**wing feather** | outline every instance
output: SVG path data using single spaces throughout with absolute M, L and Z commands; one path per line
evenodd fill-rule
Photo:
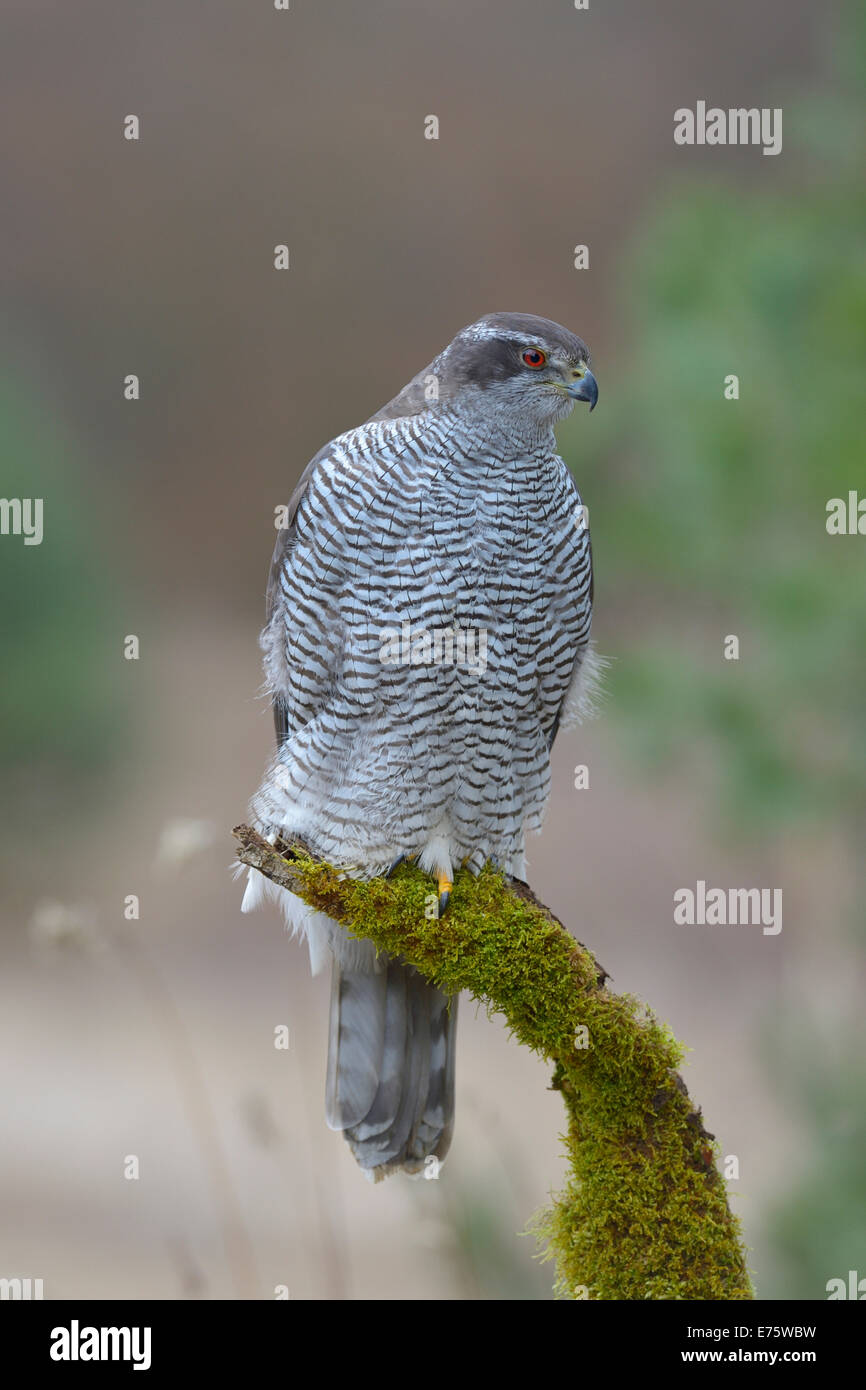
M 297 542 L 297 515 L 318 464 L 328 453 L 331 447 L 330 442 L 312 458 L 305 468 L 290 499 L 286 524 L 278 533 L 270 567 L 266 595 L 266 623 L 262 637 L 263 645 L 272 640 L 283 640 L 283 634 L 273 634 L 271 630 L 274 624 L 281 619 L 291 623 L 292 615 L 288 608 L 289 601 L 283 582 L 284 576 L 291 582 L 291 556 Z M 291 691 L 274 691 L 272 705 L 277 745 L 281 746 L 289 736 L 291 729 L 286 697 Z M 287 671 L 291 677 L 291 666 Z

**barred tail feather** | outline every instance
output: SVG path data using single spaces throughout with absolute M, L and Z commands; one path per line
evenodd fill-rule
M 444 1160 L 453 1132 L 455 1039 L 457 1003 L 427 982 L 413 969 L 390 957 L 379 974 L 350 969 L 335 960 L 333 966 L 326 1104 L 326 1120 L 332 1129 L 342 1130 L 360 1167 L 374 1181 L 396 1170 L 418 1175 L 432 1158 Z

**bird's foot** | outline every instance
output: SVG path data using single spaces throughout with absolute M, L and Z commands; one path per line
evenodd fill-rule
M 400 854 L 391 863 L 386 872 L 385 876 L 388 877 L 404 862 L 413 862 L 417 856 L 414 854 L 410 855 L 404 854 Z
M 446 874 L 440 871 L 437 875 L 437 882 L 439 894 L 438 903 L 438 907 L 439 917 L 441 918 L 447 908 L 453 885 L 453 880 Z

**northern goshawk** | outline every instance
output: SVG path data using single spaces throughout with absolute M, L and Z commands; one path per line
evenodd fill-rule
M 273 555 L 262 644 L 277 733 L 277 751 L 252 805 L 254 821 L 265 836 L 299 834 L 320 857 L 362 878 L 385 874 L 405 855 L 435 877 L 443 911 L 456 867 L 480 868 L 487 860 L 523 878 L 525 833 L 539 828 L 550 786 L 549 754 L 558 729 L 589 710 L 599 663 L 589 643 L 593 592 L 591 550 L 585 510 L 568 469 L 557 453 L 552 426 L 581 400 L 595 406 L 597 390 L 584 341 L 549 319 L 496 312 L 467 327 L 387 405 L 361 425 L 340 435 L 314 456 L 299 481 Z M 376 958 L 374 948 L 251 869 L 243 904 L 247 912 L 267 897 L 281 902 L 289 926 L 307 939 L 313 972 L 332 960 L 332 991 L 326 1108 L 328 1125 L 344 1132 L 360 1166 L 375 1178 L 399 1168 L 414 1174 L 447 1152 L 453 1126 L 456 998 L 452 1001 L 397 959 Z

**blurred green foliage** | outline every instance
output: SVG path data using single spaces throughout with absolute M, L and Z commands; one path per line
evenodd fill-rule
M 482 1178 L 477 1175 L 449 1189 L 444 1215 L 450 1237 L 449 1251 L 456 1281 L 462 1297 L 494 1301 L 540 1301 L 553 1299 L 551 1269 L 541 1262 L 532 1233 L 515 1234 L 516 1225 L 525 1226 L 525 1207 L 520 1208 L 521 1196 L 508 1191 L 505 1183 L 489 1172 Z M 507 1156 L 512 1172 L 518 1161 L 513 1153 Z
M 605 652 L 605 609 L 618 609 L 627 635 L 628 662 L 614 661 L 607 681 L 610 713 L 641 760 L 655 769 L 698 761 L 720 812 L 749 834 L 771 831 L 789 820 L 845 818 L 863 804 L 866 781 L 866 537 L 828 535 L 826 503 L 855 489 L 865 498 L 864 417 L 866 351 L 865 26 L 859 13 L 832 95 L 801 108 L 786 103 L 786 157 L 798 162 L 798 187 L 788 192 L 783 163 L 763 160 L 759 183 L 687 185 L 666 196 L 643 227 L 625 278 L 623 320 L 629 324 L 629 367 L 625 380 L 607 384 L 611 410 L 593 416 L 593 430 L 582 428 L 575 472 L 588 504 L 596 557 L 599 642 Z M 726 634 L 740 637 L 740 661 L 722 658 Z M 739 400 L 724 399 L 725 377 L 739 376 Z
M 806 1006 L 801 1013 L 769 1018 L 764 1044 L 780 1094 L 805 1115 L 812 1136 L 801 1151 L 779 1154 L 779 1170 L 785 1189 L 792 1171 L 797 1177 L 768 1213 L 767 1228 L 773 1260 L 772 1287 L 764 1288 L 764 1296 L 809 1300 L 826 1298 L 827 1280 L 846 1277 L 853 1267 L 866 1279 L 866 1106 L 866 1066 L 862 1020 L 835 1019 L 819 1027 Z
M 41 544 L 25 545 L 22 535 L 0 536 L 0 648 L 3 672 L 0 688 L 0 765 L 9 797 L 20 791 L 20 778 L 39 782 L 45 793 L 58 775 L 85 775 L 106 766 L 117 751 L 124 724 L 118 692 L 123 674 L 122 631 L 117 606 L 116 566 L 111 562 L 100 501 L 92 479 L 81 468 L 71 444 L 44 407 L 29 399 L 21 383 L 7 384 L 0 392 L 0 457 L 3 461 L 0 494 L 5 498 L 43 498 L 43 538 Z
M 617 401 L 601 431 L 583 429 L 574 469 L 588 506 L 596 556 L 598 632 L 603 651 L 606 607 L 617 611 L 629 655 L 610 667 L 607 715 L 633 753 L 654 770 L 684 765 L 706 782 L 708 814 L 732 831 L 767 838 L 793 820 L 841 839 L 862 876 L 866 801 L 866 536 L 830 536 L 825 529 L 827 501 L 855 490 L 865 498 L 866 334 L 866 9 L 850 9 L 832 89 L 784 105 L 787 157 L 797 165 L 796 187 L 773 160 L 753 184 L 687 185 L 664 196 L 643 231 L 625 277 L 623 318 L 633 334 L 627 377 L 606 393 Z M 776 1086 L 804 1121 L 805 1143 L 793 1154 L 779 1154 L 780 1196 L 767 1221 L 775 1268 L 759 1281 L 759 1297 L 823 1299 L 828 1278 L 866 1273 L 866 1126 L 863 1010 L 837 1013 L 829 1027 L 817 1027 L 819 1001 L 796 996 L 796 984 L 783 1007 L 768 1014 L 763 1045 Z M 816 929 L 841 938 L 862 961 L 863 923 L 815 923 Z M 740 661 L 723 660 L 723 638 L 731 632 L 741 637 Z M 724 399 L 724 380 L 732 372 L 740 378 L 739 400 Z

